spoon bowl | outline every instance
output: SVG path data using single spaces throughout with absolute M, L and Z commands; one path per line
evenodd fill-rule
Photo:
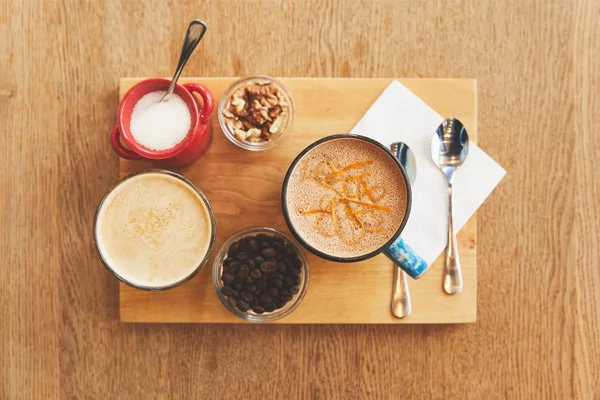
M 448 176 L 446 171 L 458 168 L 468 156 L 469 141 L 468 134 L 462 123 L 458 119 L 452 118 L 448 118 L 442 122 L 435 132 L 432 139 L 431 146 L 431 150 L 432 158 L 436 166 L 442 170 L 446 176 Z
M 453 198 L 453 190 L 454 174 L 458 167 L 462 165 L 468 155 L 469 139 L 467 132 L 463 125 L 458 119 L 452 118 L 448 118 L 442 122 L 435 132 L 432 139 L 431 146 L 431 153 L 433 161 L 438 168 L 444 173 L 448 183 L 449 210 L 448 211 L 448 245 L 446 249 L 446 257 L 443 275 L 443 287 L 446 293 L 451 294 L 461 293 L 463 286 L 463 282 L 457 244 L 453 224 L 452 204 Z

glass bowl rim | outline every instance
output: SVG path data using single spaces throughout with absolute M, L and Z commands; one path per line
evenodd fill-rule
M 241 148 L 251 151 L 265 151 L 277 145 L 280 139 L 284 137 L 293 127 L 295 119 L 295 102 L 289 90 L 276 79 L 267 75 L 254 75 L 238 79 L 227 88 L 224 93 L 219 102 L 217 115 L 220 127 L 224 134 L 232 143 Z M 247 143 L 236 138 L 230 130 L 225 122 L 222 112 L 228 99 L 237 88 L 244 84 L 254 80 L 266 80 L 275 84 L 288 100 L 289 106 L 289 115 L 284 128 L 279 133 L 276 137 L 269 141 L 258 144 Z

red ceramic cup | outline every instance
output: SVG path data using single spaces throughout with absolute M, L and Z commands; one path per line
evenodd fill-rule
M 162 150 L 152 150 L 136 142 L 130 130 L 130 121 L 135 104 L 145 95 L 154 91 L 166 91 L 170 84 L 170 80 L 161 78 L 151 78 L 140 82 L 135 85 L 126 93 L 121 102 L 118 111 L 117 122 L 111 133 L 111 143 L 115 151 L 120 157 L 131 160 L 146 159 L 153 161 L 158 165 L 172 167 L 182 167 L 190 164 L 199 158 L 209 146 L 211 138 L 211 132 L 210 119 L 215 105 L 214 98 L 210 90 L 202 84 L 190 83 L 175 86 L 174 93 L 180 96 L 185 101 L 189 108 L 191 116 L 191 123 L 190 130 L 182 141 L 170 149 Z M 192 92 L 200 94 L 203 104 L 199 104 Z

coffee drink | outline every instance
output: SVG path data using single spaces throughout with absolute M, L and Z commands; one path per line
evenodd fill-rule
M 147 288 L 166 288 L 184 280 L 197 271 L 207 259 L 214 240 L 214 232 L 212 215 L 208 203 L 195 188 L 176 175 L 158 171 L 148 171 L 125 179 L 107 194 L 98 209 L 95 224 L 95 234 L 98 250 L 106 266 L 125 281 L 135 286 Z
M 407 183 L 399 166 L 390 154 L 376 145 L 356 138 L 349 137 L 326 141 L 309 150 L 297 163 L 291 172 L 283 196 L 291 230 L 311 247 L 326 255 L 341 259 L 359 257 L 379 250 L 397 233 L 404 219 L 407 207 Z

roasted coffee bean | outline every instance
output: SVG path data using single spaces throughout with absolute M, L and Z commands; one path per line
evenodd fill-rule
M 252 278 L 256 280 L 257 278 L 258 280 L 261 276 L 261 270 L 257 268 L 256 268 L 252 270 L 251 273 Z
M 296 268 L 292 268 L 290 271 L 290 273 L 294 276 L 299 276 L 301 272 L 300 270 Z
M 253 284 L 248 286 L 244 289 L 248 292 L 253 293 L 257 289 L 255 285 Z
M 269 247 L 271 247 L 271 243 L 268 241 L 263 241 L 259 243 L 259 247 L 262 249 Z
M 263 264 L 262 263 L 266 260 L 264 258 L 260 256 L 256 256 L 254 259 L 254 260 L 256 264 L 257 265 Z
M 298 293 L 299 291 L 299 286 L 297 285 L 291 286 L 289 290 L 290 294 L 294 295 Z
M 243 283 L 246 284 L 250 284 L 254 282 L 255 280 L 250 274 L 244 281 Z
M 273 242 L 272 247 L 278 252 L 283 252 L 283 248 L 284 248 L 282 244 L 277 242 Z
M 278 271 L 281 273 L 285 273 L 287 268 L 285 261 L 278 261 L 277 263 Z
M 298 285 L 300 285 L 302 282 L 302 277 L 298 276 L 297 276 L 295 280 L 295 284 Z
M 248 259 L 246 260 L 246 264 L 251 270 L 255 268 L 256 268 L 256 264 L 254 260 L 252 259 Z
M 280 300 L 287 302 L 291 301 L 293 297 L 291 294 L 290 295 L 284 296 L 280 296 Z
M 232 260 L 229 265 L 230 268 L 237 270 L 241 264 L 240 263 L 240 262 L 236 260 Z
M 235 257 L 236 257 L 237 260 L 242 261 L 246 260 L 248 258 L 248 254 L 245 252 L 238 252 Z
M 266 273 L 264 274 L 269 274 L 273 272 L 277 269 L 277 267 L 275 263 L 270 261 L 266 261 L 259 265 L 259 267 L 261 272 Z
M 272 235 L 271 240 L 276 243 L 281 244 L 282 244 L 283 246 L 284 242 L 283 238 L 282 238 L 278 236 L 273 236 Z
M 246 253 L 251 250 L 247 238 L 240 239 L 239 252 L 246 252 Z
M 265 311 L 266 310 L 262 307 L 257 305 L 257 306 L 252 307 L 252 311 L 253 311 L 258 314 L 263 314 Z
M 287 267 L 288 266 L 293 266 L 293 262 L 291 257 L 289 256 L 291 255 L 285 255 L 283 259 L 283 260 Z
M 280 298 L 284 298 L 285 297 L 290 296 L 290 293 L 288 289 L 281 289 L 279 292 Z
M 263 249 L 260 253 L 265 257 L 273 257 L 277 254 L 275 250 L 271 247 L 263 248 Z
M 261 294 L 259 297 L 259 304 L 265 306 L 271 303 L 271 297 L 267 294 Z
M 255 240 L 257 239 L 251 239 L 249 242 L 249 246 L 252 251 L 255 251 L 259 249 L 259 246 L 257 241 Z
M 265 308 L 265 312 L 272 312 L 276 310 L 276 306 L 274 304 L 270 304 L 264 307 Z
M 275 255 L 275 259 L 278 260 L 278 261 L 283 259 L 283 255 L 282 253 L 278 253 Z
M 232 244 L 229 249 L 228 254 L 231 256 L 236 253 L 239 249 L 239 243 L 236 242 Z
M 234 283 L 235 278 L 233 275 L 227 274 L 223 274 L 222 276 L 222 280 L 224 284 L 224 285 L 228 286 Z
M 252 293 L 249 293 L 245 291 L 242 291 L 240 295 L 241 300 L 242 300 L 247 303 L 250 303 L 253 299 L 254 297 Z
M 262 275 L 261 279 L 257 280 L 255 284 L 256 284 L 257 288 L 262 290 L 263 289 L 267 286 L 266 282 L 263 278 L 265 277 L 263 276 Z
M 250 308 L 249 304 L 247 302 L 243 301 L 238 301 L 237 304 L 238 309 L 243 312 L 245 312 L 249 310 Z
M 231 297 L 229 297 L 228 300 L 229 303 L 235 308 L 237 305 L 237 300 L 235 298 Z
M 223 262 L 223 266 L 224 268 L 229 266 L 229 265 L 233 259 L 228 257 L 229 258 L 226 258 Z
M 245 264 L 241 266 L 238 272 L 238 277 L 240 280 L 244 280 L 248 277 L 249 273 L 249 269 L 247 265 L 245 265 Z
M 281 273 L 277 273 L 276 276 L 277 279 L 282 280 L 283 280 L 285 276 L 283 276 L 285 275 Z
M 272 298 L 273 298 L 277 297 L 278 293 L 278 289 L 274 287 L 270 287 L 267 292 Z
M 287 303 L 287 301 L 284 301 L 280 300 L 276 302 L 276 308 L 279 309 L 284 307 Z M 239 305 L 239 302 L 238 303 Z
M 223 287 L 222 289 L 221 287 L 221 292 L 226 296 L 232 297 L 236 299 L 239 299 L 239 292 L 229 287 Z
M 281 289 L 283 287 L 283 283 L 282 280 L 278 279 L 277 278 L 274 282 L 274 287 L 277 289 Z
M 256 296 L 258 296 L 261 292 L 262 290 L 260 288 L 256 288 L 254 292 L 252 293 Z
M 235 283 L 232 287 L 236 290 L 241 290 L 243 286 L 241 283 Z
M 284 253 L 289 255 L 293 254 L 297 254 L 296 253 L 292 244 L 290 243 L 288 243 L 284 245 Z
M 288 287 L 294 284 L 294 278 L 293 278 L 290 276 L 286 276 L 284 280 L 284 285 Z

